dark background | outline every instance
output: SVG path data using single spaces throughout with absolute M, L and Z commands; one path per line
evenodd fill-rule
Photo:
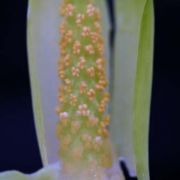
M 28 74 L 26 42 L 26 22 L 27 0 L 1 0 L 0 5 L 0 172 L 15 169 L 27 173 L 31 173 L 41 168 L 42 165 L 40 159 L 34 127 L 30 91 L 30 87 Z M 180 135 L 180 82 L 179 84 L 180 71 L 180 0 L 155 0 L 155 19 L 156 23 L 155 36 L 154 76 L 153 85 L 152 98 L 150 132 L 150 164 L 151 180 L 180 180 L 179 170 L 180 172 L 180 147 L 179 143 Z

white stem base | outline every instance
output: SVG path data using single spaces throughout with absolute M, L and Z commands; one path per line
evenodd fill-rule
M 82 171 L 74 172 L 66 172 L 60 171 L 60 175 L 59 179 L 62 180 L 125 180 L 125 179 L 121 170 L 119 167 L 118 163 L 115 163 L 113 167 L 110 169 L 105 169 L 107 170 L 100 168 L 95 167 L 93 168 L 83 169 Z

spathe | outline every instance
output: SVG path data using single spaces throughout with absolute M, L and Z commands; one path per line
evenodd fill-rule
M 151 88 L 152 68 L 153 40 L 153 7 L 151 0 L 115 0 L 117 29 L 114 59 L 114 72 L 113 85 L 112 120 L 110 129 L 112 140 L 119 153 L 119 156 L 123 156 L 126 160 L 129 168 L 132 174 L 136 174 L 140 180 L 149 180 L 148 163 L 148 125 Z M 54 109 L 57 103 L 57 92 L 59 83 L 56 70 L 57 60 L 59 56 L 58 42 L 59 36 L 59 25 L 61 20 L 59 14 L 59 8 L 60 0 L 29 0 L 28 25 L 28 46 L 29 62 L 35 120 L 37 134 L 42 160 L 45 167 L 43 171 L 53 177 L 55 173 L 50 173 L 47 169 L 49 164 L 53 164 L 58 161 L 57 152 L 58 143 L 55 136 L 56 116 Z M 101 8 L 103 15 L 103 23 L 104 35 L 106 42 L 106 56 L 110 61 L 110 50 L 108 42 L 108 38 L 110 27 L 108 22 L 106 5 L 104 0 L 96 1 Z M 19 179 L 30 179 L 43 178 L 42 173 L 37 177 L 36 175 L 28 176 L 22 175 L 16 172 L 8 172 L 0 175 L 0 180 Z M 52 166 L 52 169 L 58 170 Z

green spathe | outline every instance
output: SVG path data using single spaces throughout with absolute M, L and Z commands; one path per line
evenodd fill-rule
M 149 124 L 149 115 L 150 111 L 151 93 L 152 78 L 153 58 L 153 50 L 154 28 L 153 5 L 153 0 L 148 0 L 145 5 L 141 26 L 139 46 L 138 53 L 138 59 L 136 75 L 135 89 L 134 100 L 134 110 L 133 115 L 134 119 L 133 126 L 134 148 L 136 156 L 137 173 L 140 180 L 149 180 L 148 155 L 148 146 Z
M 115 46 L 114 64 L 114 79 L 112 112 L 111 135 L 117 150 L 125 159 L 132 175 L 136 174 L 140 180 L 149 180 L 148 159 L 148 150 L 149 118 L 152 75 L 153 51 L 154 20 L 153 9 L 153 0 L 129 0 L 125 1 L 119 0 L 121 1 L 115 1 L 116 14 L 117 30 Z

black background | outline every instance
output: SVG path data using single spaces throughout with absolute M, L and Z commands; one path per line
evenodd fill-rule
M 1 0 L 0 5 L 0 172 L 7 170 L 15 169 L 25 173 L 31 173 L 41 168 L 42 165 L 40 159 L 34 127 L 30 91 L 27 61 L 26 38 L 26 24 L 27 0 Z M 179 169 L 180 171 L 180 147 L 179 143 L 180 135 L 180 85 L 179 81 L 180 73 L 179 67 L 180 63 L 180 0 L 155 0 L 155 45 L 154 68 L 154 73 L 152 99 L 150 129 L 150 164 L 151 180 L 180 180 Z

